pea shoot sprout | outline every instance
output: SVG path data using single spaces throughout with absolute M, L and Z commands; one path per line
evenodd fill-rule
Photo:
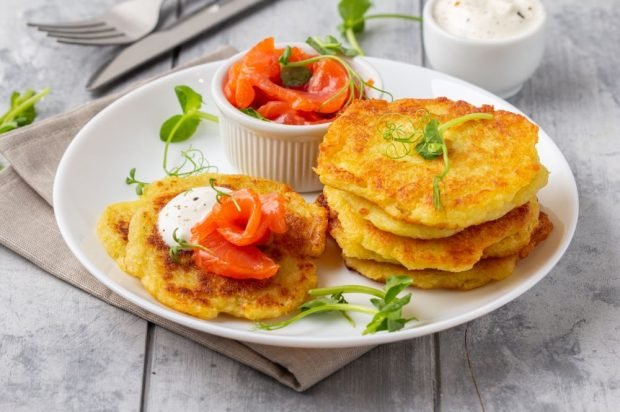
M 219 189 L 215 186 L 216 182 L 216 178 L 210 178 L 209 181 L 210 186 L 216 193 L 216 201 L 221 204 L 223 196 L 224 197 L 230 197 L 235 207 L 239 213 L 241 212 L 241 208 L 237 200 L 236 200 L 234 196 Z
M 435 210 L 442 210 L 441 192 L 440 185 L 450 169 L 450 163 L 447 146 L 443 136 L 444 132 L 448 129 L 469 121 L 478 120 L 490 120 L 494 116 L 489 113 L 472 113 L 441 123 L 436 119 L 431 119 L 429 111 L 418 111 L 413 119 L 403 113 L 390 113 L 383 116 L 384 120 L 380 121 L 381 133 L 384 139 L 392 144 L 392 154 L 387 149 L 386 156 L 393 158 L 402 158 L 410 154 L 413 148 L 422 157 L 427 160 L 432 160 L 442 157 L 444 164 L 442 171 L 434 177 L 432 182 L 433 192 L 432 200 Z
M 169 256 L 172 261 L 177 264 L 180 262 L 179 255 L 181 251 L 191 251 L 195 249 L 200 249 L 205 251 L 209 250 L 204 246 L 199 244 L 195 244 L 188 242 L 181 238 L 177 237 L 177 232 L 179 228 L 175 228 L 172 235 L 173 239 L 177 244 L 174 246 L 170 247 L 169 252 Z
M 202 96 L 188 86 L 183 85 L 175 87 L 175 92 L 183 113 L 175 115 L 169 118 L 160 126 L 160 139 L 165 143 L 162 168 L 167 176 L 184 177 L 210 171 L 217 171 L 217 167 L 210 165 L 202 151 L 191 146 L 179 153 L 183 161 L 178 166 L 168 166 L 168 159 L 170 143 L 182 142 L 191 138 L 195 133 L 201 121 L 206 120 L 217 122 L 218 118 L 211 114 L 200 111 L 203 102 Z M 126 185 L 136 185 L 136 193 L 142 196 L 144 188 L 149 183 L 135 179 L 136 168 L 132 168 L 125 180 Z
M 268 323 L 258 322 L 257 327 L 264 330 L 274 330 L 283 328 L 304 318 L 318 313 L 333 312 L 341 313 L 354 327 L 353 321 L 346 312 L 358 312 L 373 316 L 362 333 L 364 335 L 384 331 L 392 332 L 402 329 L 409 321 L 418 320 L 414 317 L 404 318 L 401 310 L 411 301 L 411 293 L 398 297 L 401 292 L 413 283 L 409 276 L 390 276 L 382 290 L 361 285 L 346 285 L 324 288 L 312 289 L 307 293 L 316 298 L 301 305 L 298 314 L 287 320 L 275 323 Z M 346 301 L 343 295 L 348 293 L 366 294 L 374 297 L 369 300 L 374 307 L 351 304 Z

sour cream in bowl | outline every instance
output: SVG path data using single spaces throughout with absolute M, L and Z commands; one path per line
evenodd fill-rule
M 319 53 L 304 43 L 273 43 L 273 39 L 269 38 L 262 41 L 249 50 L 238 54 L 222 64 L 213 77 L 211 87 L 214 101 L 220 113 L 219 126 L 224 148 L 229 161 L 241 172 L 249 175 L 284 182 L 298 192 L 311 192 L 321 190 L 322 185 L 313 170 L 319 153 L 319 146 L 331 122 L 339 114 L 339 110 L 322 113 L 323 108 L 348 95 L 348 91 L 340 92 L 342 86 L 332 87 L 324 100 L 319 102 L 312 112 L 304 102 L 309 90 L 303 87 L 282 87 L 280 80 L 278 58 L 289 45 L 294 53 L 303 54 L 300 58 L 317 57 Z M 366 98 L 381 98 L 382 81 L 378 73 L 365 58 L 356 57 L 345 61 L 368 86 L 363 87 Z M 231 78 L 235 76 L 236 64 L 246 64 L 243 60 L 249 53 L 257 51 L 265 53 L 256 53 L 247 65 L 256 64 L 269 67 L 265 76 L 261 75 L 254 79 L 248 76 L 249 88 L 247 83 L 236 81 L 236 90 L 231 90 Z M 307 82 L 317 82 L 328 87 L 335 82 L 329 75 L 329 70 L 319 73 L 314 65 L 312 76 Z M 300 120 L 299 124 L 286 124 L 281 122 L 285 117 Z M 273 103 L 286 102 L 287 109 L 283 111 Z M 252 66 L 241 70 L 252 71 Z M 297 97 L 301 100 L 302 104 L 297 104 Z M 255 93 L 252 99 L 246 97 Z M 246 101 L 242 104 L 236 104 L 242 100 Z M 248 100 L 253 100 L 248 108 Z M 270 117 L 269 121 L 260 117 Z
M 429 0 L 425 5 L 423 13 L 423 32 L 425 49 L 430 65 L 438 70 L 458 77 L 482 87 L 502 97 L 509 97 L 517 93 L 539 65 L 542 58 L 544 47 L 544 28 L 546 20 L 546 12 L 540 0 Z

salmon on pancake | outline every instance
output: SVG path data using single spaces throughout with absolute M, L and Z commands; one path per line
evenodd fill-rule
M 253 320 L 274 318 L 291 312 L 307 299 L 307 291 L 317 285 L 316 268 L 312 259 L 322 254 L 325 246 L 327 215 L 324 209 L 314 204 L 310 204 L 284 184 L 240 175 L 204 174 L 184 178 L 172 177 L 154 182 L 146 187 L 143 195 L 136 202 L 107 207 L 100 220 L 98 234 L 122 269 L 139 278 L 147 291 L 163 304 L 184 313 L 209 320 L 223 313 Z

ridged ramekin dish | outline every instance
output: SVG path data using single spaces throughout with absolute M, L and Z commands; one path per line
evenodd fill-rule
M 231 164 L 244 174 L 284 182 L 299 192 L 311 192 L 321 190 L 322 186 L 313 170 L 319 153 L 319 146 L 331 122 L 314 125 L 287 125 L 264 121 L 248 116 L 232 105 L 224 95 L 223 87 L 229 68 L 248 52 L 244 51 L 232 57 L 220 66 L 213 77 L 211 87 L 214 101 L 220 113 L 219 127 L 226 154 Z M 354 70 L 358 72 L 365 81 L 371 80 L 376 88 L 382 89 L 382 81 L 378 73 L 366 59 L 358 57 L 348 61 Z M 312 48 L 304 43 L 280 43 L 275 46 L 282 49 L 288 45 L 298 47 L 308 53 L 317 54 Z M 381 98 L 381 93 L 373 89 L 367 88 L 367 95 L 372 98 Z

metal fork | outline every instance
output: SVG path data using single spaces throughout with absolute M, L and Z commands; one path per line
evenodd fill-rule
M 106 13 L 98 17 L 86 20 L 55 24 L 35 23 L 28 23 L 28 26 L 36 27 L 41 31 L 47 32 L 48 36 L 56 38 L 62 43 L 85 45 L 116 45 L 132 43 L 150 33 L 156 26 L 159 20 L 161 5 L 166 0 L 132 0 L 114 6 Z

